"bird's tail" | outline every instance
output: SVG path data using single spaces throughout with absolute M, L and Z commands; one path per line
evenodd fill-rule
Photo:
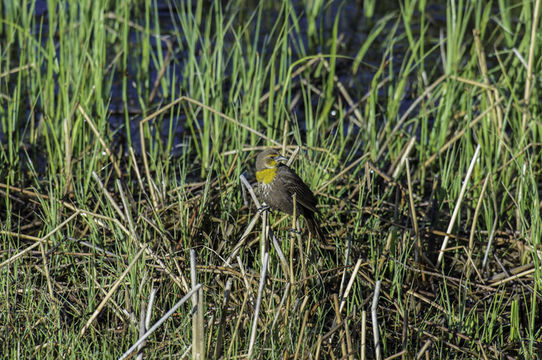
M 305 217 L 310 233 L 320 241 L 324 243 L 325 243 L 325 234 L 314 215 L 311 213 L 307 214 L 305 214 L 306 216 Z

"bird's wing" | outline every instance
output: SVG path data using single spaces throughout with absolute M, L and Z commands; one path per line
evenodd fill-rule
M 317 212 L 316 205 L 317 205 L 317 201 L 314 195 L 307 185 L 303 181 L 294 171 L 285 165 L 279 166 L 280 175 L 284 178 L 284 183 L 290 196 L 292 196 L 295 192 L 296 196 L 296 202 L 305 208 L 313 212 Z

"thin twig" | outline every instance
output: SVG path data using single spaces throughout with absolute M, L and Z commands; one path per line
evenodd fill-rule
M 361 360 L 365 360 L 366 358 L 366 332 L 367 328 L 366 324 L 367 314 L 365 310 L 362 311 L 361 324 Z
M 456 218 L 459 212 L 460 207 L 466 191 L 468 183 L 478 157 L 481 148 L 479 144 L 478 144 L 464 179 L 457 203 L 456 204 L 446 232 L 451 233 Z M 438 268 L 441 262 L 449 239 L 449 235 L 446 235 L 443 241 L 440 252 L 438 258 L 436 267 L 437 266 Z
M 146 247 L 140 249 L 138 253 L 136 254 L 131 262 L 124 271 L 114 283 L 109 291 L 87 322 L 81 330 L 79 336 L 79 338 L 83 336 L 86 330 L 98 316 L 105 305 L 109 299 L 115 292 L 120 285 L 122 281 L 127 275 L 129 272 L 135 265 L 140 256 L 142 255 Z
M 201 291 L 195 291 L 192 296 L 192 305 L 195 310 L 192 315 L 192 351 L 193 359 L 205 359 L 204 335 L 203 320 L 203 307 Z M 191 282 L 193 290 L 197 285 L 196 258 L 196 253 L 194 249 L 190 249 L 190 264 Z
M 198 291 L 202 286 L 200 283 L 191 290 L 178 302 L 158 321 L 133 345 L 117 360 L 124 360 L 138 347 L 140 343 L 144 341 L 164 322 L 181 306 L 192 297 L 192 295 Z
M 375 346 L 375 356 L 377 360 L 381 360 L 381 344 L 379 338 L 378 324 L 377 315 L 377 311 L 379 295 L 381 283 L 381 280 L 377 280 L 375 286 L 374 294 L 371 309 L 372 322 L 374 342 Z
M 266 277 L 267 273 L 267 269 L 269 260 L 269 253 L 265 253 L 263 263 L 258 291 L 258 296 L 256 302 L 252 327 L 250 339 L 249 348 L 247 358 L 251 359 L 253 355 L 255 339 L 256 339 L 257 327 L 258 320 L 265 282 Z

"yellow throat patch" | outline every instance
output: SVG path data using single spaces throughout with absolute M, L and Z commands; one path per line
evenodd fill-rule
M 269 168 L 259 171 L 256 172 L 256 178 L 259 183 L 269 184 L 270 183 L 274 180 L 277 170 L 276 166 L 273 168 Z

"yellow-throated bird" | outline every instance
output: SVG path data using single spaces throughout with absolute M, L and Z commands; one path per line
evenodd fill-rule
M 304 216 L 308 225 L 309 230 L 313 236 L 317 237 L 320 241 L 324 241 L 324 234 L 317 222 L 315 216 L 318 212 L 316 208 L 317 201 L 313 193 L 298 175 L 289 167 L 281 162 L 287 160 L 285 157 L 281 156 L 279 152 L 273 149 L 268 149 L 263 151 L 257 156 L 256 163 L 256 176 L 258 183 L 258 188 L 261 199 L 271 208 L 292 215 L 294 209 L 292 196 L 296 194 L 296 213 Z

